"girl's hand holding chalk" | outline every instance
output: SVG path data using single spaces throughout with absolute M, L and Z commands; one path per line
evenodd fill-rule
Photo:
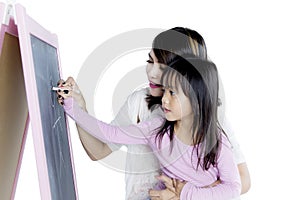
M 66 94 L 68 94 L 70 90 L 70 89 L 62 87 L 52 87 L 52 91 L 62 91 Z M 79 94 L 81 93 L 79 92 L 81 91 L 72 89 L 71 91 L 75 92 Z
M 68 98 L 74 98 L 74 99 L 82 109 L 86 110 L 86 104 L 83 96 L 78 86 L 75 81 L 72 77 L 70 77 L 65 81 L 60 79 L 57 85 L 52 87 L 52 91 L 56 91 L 58 96 L 57 98 L 59 104 L 64 105 L 64 100 Z

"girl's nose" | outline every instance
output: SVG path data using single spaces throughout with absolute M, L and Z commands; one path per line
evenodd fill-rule
M 165 92 L 162 98 L 162 103 L 165 104 L 169 104 L 169 100 L 167 96 L 166 92 Z

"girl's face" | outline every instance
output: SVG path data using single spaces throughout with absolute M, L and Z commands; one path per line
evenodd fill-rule
M 163 93 L 161 89 L 162 89 L 162 87 L 161 83 L 160 83 L 163 70 L 166 68 L 166 65 L 159 63 L 152 49 L 151 52 L 147 55 L 149 55 L 149 59 L 147 60 L 148 64 L 147 63 L 146 71 L 149 82 L 150 90 L 150 94 L 153 96 L 162 96 Z
M 177 89 L 174 87 L 170 86 L 166 88 L 163 88 L 164 93 L 163 94 L 162 101 L 162 105 L 165 115 L 166 119 L 169 121 L 180 121 L 184 119 L 192 119 L 193 115 L 192 108 L 190 100 L 183 92 L 181 86 L 180 87 L 179 85 Z

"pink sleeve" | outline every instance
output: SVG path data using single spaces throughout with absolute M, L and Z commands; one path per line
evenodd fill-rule
M 238 170 L 237 166 L 234 161 L 232 151 L 228 142 L 227 138 L 223 137 L 222 140 L 222 144 L 220 153 L 219 157 L 217 161 L 217 166 L 219 173 L 219 175 L 221 182 L 219 185 L 213 187 L 205 188 L 196 186 L 190 183 L 191 182 L 186 183 L 181 192 L 180 199 L 183 200 L 230 200 L 234 198 L 239 196 L 241 191 L 241 184 Z
M 65 112 L 85 130 L 90 134 L 104 142 L 110 142 L 124 144 L 148 144 L 150 139 L 151 141 L 155 135 L 155 130 L 157 130 L 163 122 L 163 118 L 155 118 L 150 121 L 146 121 L 141 123 L 137 125 L 123 126 L 125 127 L 111 125 L 103 122 L 90 115 L 79 107 L 77 103 L 71 98 L 69 98 L 64 101 L 64 106 Z

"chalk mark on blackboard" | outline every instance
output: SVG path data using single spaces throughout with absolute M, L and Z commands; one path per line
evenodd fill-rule
M 53 130 L 54 129 L 56 125 L 61 118 L 61 116 L 59 116 L 59 117 L 55 122 L 53 126 Z
M 60 168 L 59 166 L 60 171 L 59 171 L 61 178 L 63 176 L 64 172 L 62 169 L 65 169 L 65 164 L 64 157 L 62 151 L 60 151 L 60 160 L 63 162 L 60 162 Z

